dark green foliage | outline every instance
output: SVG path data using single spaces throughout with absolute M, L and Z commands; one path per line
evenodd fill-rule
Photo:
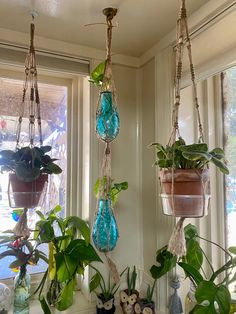
M 157 279 L 169 272 L 172 268 L 178 265 L 184 270 L 186 276 L 193 282 L 196 287 L 196 293 L 195 295 L 198 303 L 191 312 L 191 314 L 222 314 L 229 313 L 230 301 L 230 293 L 226 285 L 236 280 L 236 274 L 229 279 L 236 265 L 236 257 L 234 257 L 230 254 L 236 255 L 236 247 L 231 247 L 227 252 L 217 244 L 199 236 L 196 227 L 189 223 L 184 229 L 185 233 L 186 246 L 187 250 L 186 256 L 178 259 L 169 252 L 167 250 L 167 246 L 165 246 L 161 249 L 157 251 L 157 258 L 156 258 L 158 265 L 153 265 L 150 269 L 153 279 Z M 212 245 L 214 245 L 223 250 L 229 257 L 225 264 L 216 270 L 215 271 L 206 254 L 201 247 L 199 243 L 199 239 L 204 240 Z M 212 273 L 209 279 L 207 279 L 202 269 L 204 259 L 209 265 Z M 217 304 L 219 308 L 219 313 L 215 308 L 214 304 Z M 202 301 L 208 301 L 203 306 Z M 218 280 L 220 275 L 220 281 Z
M 127 278 L 128 292 L 130 296 L 135 290 L 137 277 L 137 275 L 136 268 L 134 265 L 133 270 L 130 275 L 130 267 L 128 267 L 127 274 Z
M 15 151 L 8 150 L 4 150 L 0 152 L 0 165 L 2 171 L 10 171 L 15 172 L 19 180 L 27 182 L 31 182 L 37 179 L 41 173 L 50 174 L 59 174 L 63 171 L 58 165 L 53 162 L 57 160 L 52 158 L 46 153 L 51 152 L 51 146 L 43 146 L 39 147 L 24 147 L 20 148 Z
M 203 169 L 211 161 L 215 166 L 219 168 L 221 172 L 225 174 L 229 174 L 229 171 L 226 165 L 226 159 L 225 161 L 224 151 L 220 148 L 216 148 L 208 152 L 208 146 L 204 143 L 199 143 L 190 145 L 186 145 L 184 140 L 180 137 L 173 145 L 164 147 L 159 143 L 155 143 L 151 144 L 151 147 L 154 147 L 156 151 L 156 160 L 155 165 L 157 165 L 161 168 L 189 169 Z

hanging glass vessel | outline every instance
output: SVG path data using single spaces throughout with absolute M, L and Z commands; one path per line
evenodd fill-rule
M 112 142 L 117 136 L 119 132 L 120 125 L 119 116 L 116 106 L 114 106 L 113 101 L 113 95 L 111 91 L 103 91 L 105 92 L 101 92 L 99 104 L 96 116 L 96 131 L 100 139 L 108 143 Z
M 92 236 L 94 244 L 99 251 L 103 252 L 107 252 L 112 251 L 115 247 L 119 237 L 117 225 L 113 212 L 112 204 L 111 199 L 107 198 L 109 199 L 100 199 L 98 205 L 98 209 L 95 221 L 93 227 Z
M 116 104 L 116 91 L 112 72 L 111 65 L 111 50 L 112 28 L 113 28 L 112 21 L 113 17 L 117 14 L 117 9 L 113 8 L 107 8 L 102 11 L 106 17 L 107 27 L 107 53 L 105 63 L 105 67 L 103 75 L 96 115 L 96 131 L 99 138 L 107 143 L 111 142 L 119 135 L 120 122 Z
M 14 303 L 13 314 L 29 314 L 29 306 L 30 286 L 30 276 L 27 272 L 26 269 L 26 265 L 24 265 L 20 267 L 20 271 L 17 275 L 14 280 Z

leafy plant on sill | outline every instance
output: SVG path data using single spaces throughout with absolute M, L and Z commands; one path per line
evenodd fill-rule
M 153 278 L 157 279 L 163 276 L 177 265 L 178 265 L 184 270 L 186 275 L 192 281 L 196 288 L 195 296 L 198 303 L 190 313 L 193 314 L 222 314 L 229 313 L 231 298 L 227 285 L 236 280 L 236 275 L 230 278 L 236 265 L 236 247 L 231 247 L 227 251 L 215 243 L 199 236 L 196 227 L 190 224 L 185 227 L 185 235 L 187 251 L 186 256 L 179 259 L 167 251 L 167 246 L 164 247 L 157 251 L 156 260 L 159 266 L 153 265 L 150 270 Z M 229 259 L 226 263 L 216 270 L 213 267 L 209 259 L 204 251 L 200 246 L 199 239 L 206 241 L 212 245 L 224 251 L 228 255 Z M 211 269 L 211 274 L 210 278 L 207 278 L 202 267 L 204 259 Z M 218 307 L 218 311 L 215 307 L 216 303 Z M 219 277 L 221 278 L 219 282 Z
M 76 278 L 77 274 L 82 275 L 84 274 L 85 267 L 94 261 L 102 262 L 100 258 L 93 247 L 90 243 L 90 230 L 87 224 L 81 218 L 74 216 L 70 216 L 65 218 L 61 218 L 58 213 L 62 210 L 60 206 L 57 206 L 45 216 L 41 212 L 36 211 L 40 218 L 36 225 L 36 229 L 34 237 L 39 244 L 45 243 L 49 243 L 49 257 L 48 268 L 43 277 L 41 282 L 36 290 L 34 294 L 38 293 L 38 296 L 43 310 L 46 314 L 51 313 L 48 303 L 55 306 L 58 311 L 63 311 L 70 307 L 73 303 L 73 295 L 76 284 Z M 43 289 L 48 276 L 50 280 L 50 286 L 46 298 L 43 294 Z M 79 238 L 81 235 L 83 239 Z
M 51 151 L 52 147 L 51 146 L 31 147 L 30 146 L 19 148 L 15 151 L 9 150 L 2 150 L 0 153 L 1 158 L 0 159 L 0 165 L 2 171 L 9 171 L 15 173 L 18 179 L 25 182 L 30 182 L 35 181 L 39 177 L 41 173 L 50 174 L 59 174 L 63 171 L 58 165 L 53 162 L 58 159 L 51 158 L 47 153 Z
M 203 169 L 211 161 L 221 172 L 225 174 L 229 174 L 229 171 L 226 165 L 226 159 L 225 161 L 224 151 L 220 148 L 214 148 L 213 150 L 209 151 L 206 143 L 201 143 L 186 145 L 185 141 L 181 137 L 172 145 L 168 145 L 165 147 L 159 143 L 152 143 L 150 146 L 155 148 L 156 154 L 156 161 L 153 165 L 158 165 L 162 169 L 167 169 L 171 168 L 180 169 Z
M 114 183 L 112 179 L 111 182 L 111 184 L 109 189 L 107 192 L 107 177 L 105 176 L 102 178 L 97 180 L 94 186 L 94 193 L 97 199 L 98 198 L 100 194 L 106 198 L 110 198 L 114 206 L 117 201 L 120 192 L 128 189 L 128 183 L 127 181 L 119 183 Z
M 104 278 L 100 271 L 98 269 L 91 265 L 91 269 L 92 267 L 96 272 L 91 279 L 89 285 L 90 292 L 95 292 L 97 296 L 102 295 L 103 298 L 105 302 L 106 302 L 112 299 L 115 295 L 119 288 L 119 282 L 118 284 L 111 281 L 111 278 L 109 274 L 108 282 L 107 285 Z M 120 276 L 120 279 L 127 269 L 126 267 L 121 273 Z M 99 286 L 101 292 L 98 292 L 96 291 Z
M 127 272 L 127 281 L 128 291 L 128 295 L 130 295 L 134 293 L 135 291 L 137 276 L 136 267 L 134 266 L 132 271 L 130 275 L 130 267 L 128 267 Z

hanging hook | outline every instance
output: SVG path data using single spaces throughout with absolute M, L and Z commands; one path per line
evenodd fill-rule
M 111 21 L 114 17 L 115 16 L 116 16 L 118 10 L 117 8 L 113 8 L 109 7 L 109 8 L 102 9 L 104 10 L 102 11 L 105 16 L 106 16 L 108 21 Z

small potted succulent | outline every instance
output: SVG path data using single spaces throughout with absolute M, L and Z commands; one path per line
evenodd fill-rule
M 155 303 L 153 300 L 153 295 L 154 293 L 157 280 L 156 277 L 155 279 L 152 286 L 148 285 L 146 296 L 145 298 L 139 298 L 134 307 L 134 313 L 137 314 L 155 314 Z
M 119 288 L 119 283 L 116 283 L 111 280 L 111 277 L 109 273 L 108 283 L 106 284 L 104 277 L 98 269 L 91 265 L 90 265 L 96 272 L 94 276 L 91 278 L 89 286 L 90 290 L 90 292 L 95 292 L 97 296 L 97 300 L 96 311 L 97 314 L 114 314 L 116 310 L 115 303 L 115 295 Z M 123 275 L 126 270 L 125 268 L 120 275 L 120 277 Z M 101 288 L 99 292 L 97 292 L 97 288 Z
M 0 165 L 2 171 L 9 171 L 9 187 L 11 187 L 14 201 L 12 202 L 9 190 L 9 199 L 11 207 L 15 207 L 32 208 L 38 205 L 40 198 L 49 174 L 58 174 L 62 172 L 62 169 L 55 163 L 56 159 L 51 158 L 48 154 L 51 150 L 51 146 L 32 147 L 28 146 L 26 147 L 18 148 L 16 151 L 4 150 L 0 152 Z
M 120 291 L 120 305 L 124 314 L 134 314 L 134 307 L 136 302 L 138 301 L 139 293 L 136 289 L 136 286 L 137 274 L 135 266 L 134 265 L 133 270 L 130 274 L 130 267 L 128 267 L 127 274 L 127 289 Z
M 181 137 L 172 145 L 168 145 L 165 147 L 158 143 L 151 144 L 151 146 L 155 148 L 156 154 L 156 161 L 154 165 L 160 166 L 160 179 L 162 191 L 161 195 L 164 213 L 168 215 L 174 215 L 178 217 L 200 217 L 207 214 L 208 201 L 210 197 L 209 188 L 209 171 L 207 167 L 210 162 L 214 164 L 222 173 L 227 174 L 229 173 L 225 160 L 224 151 L 220 148 L 216 148 L 210 151 L 209 151 L 206 143 L 199 143 L 190 145 L 186 145 L 185 141 Z

